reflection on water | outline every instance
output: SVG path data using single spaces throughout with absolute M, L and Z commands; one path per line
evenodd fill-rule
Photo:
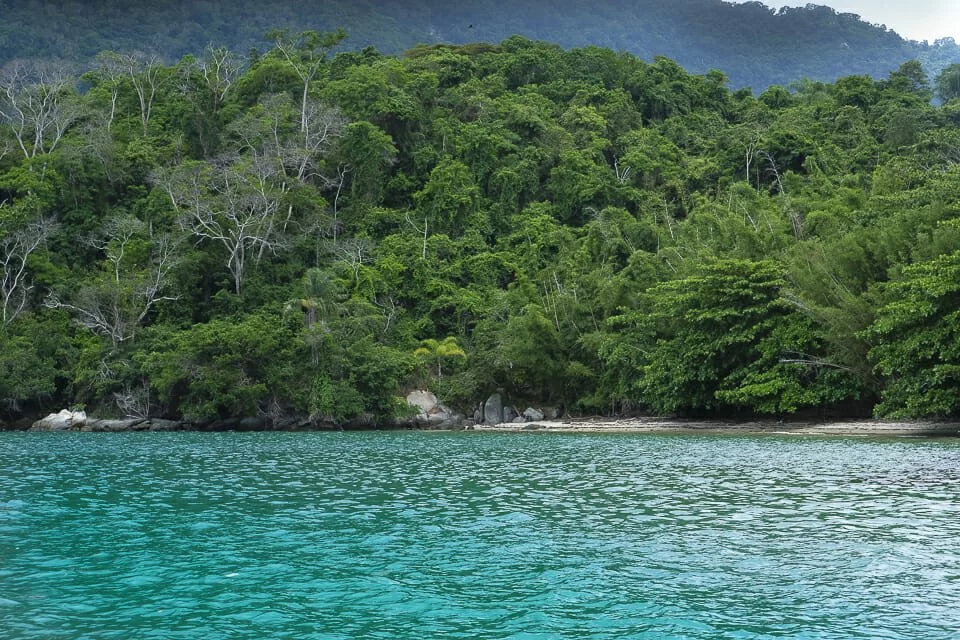
M 0 636 L 11 640 L 45 638 L 252 638 L 957 638 L 960 621 L 960 444 L 955 441 L 692 436 L 392 433 L 258 434 L 176 434 L 1 434 L 0 451 Z

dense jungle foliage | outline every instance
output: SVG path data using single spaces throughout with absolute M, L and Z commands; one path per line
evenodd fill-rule
M 939 417 L 960 414 L 960 84 L 960 65 L 929 82 L 918 62 L 908 62 L 881 81 L 862 76 L 763 91 L 730 90 L 721 71 L 692 76 L 668 58 L 645 61 L 595 46 L 572 50 L 513 36 L 497 45 L 419 46 L 396 58 L 367 49 L 330 55 L 344 33 L 274 33 L 274 47 L 251 60 L 216 48 L 167 67 L 135 55 L 105 52 L 79 81 L 50 66 L 11 64 L 1 80 L 0 187 L 0 397 L 5 418 L 80 405 L 99 414 L 183 417 L 308 415 L 318 421 L 385 420 L 403 411 L 402 391 L 425 386 L 466 411 L 498 388 L 516 403 L 556 404 L 571 412 L 736 416 L 847 413 Z
M 163 0 L 155 3 L 136 0 L 0 0 L 0 65 L 17 57 L 59 58 L 86 63 L 102 50 L 135 51 L 158 56 L 167 63 L 201 50 L 211 42 L 241 52 L 270 47 L 262 35 L 270 28 L 327 31 L 346 25 L 352 35 L 345 48 L 370 46 L 394 55 L 420 44 L 461 44 L 481 41 L 498 42 L 513 35 L 554 42 L 564 47 L 602 46 L 650 60 L 659 55 L 670 57 L 690 72 L 705 73 L 713 68 L 723 69 L 734 88 L 749 86 L 758 91 L 775 84 L 786 86 L 806 78 L 828 82 L 850 74 L 882 78 L 908 60 L 919 59 L 930 77 L 960 58 L 960 47 L 950 38 L 931 43 L 907 41 L 885 26 L 866 23 L 857 16 L 814 4 L 774 10 L 758 2 L 736 4 L 719 0 L 613 0 L 474 0 L 458 3 L 445 0 L 241 0 Z

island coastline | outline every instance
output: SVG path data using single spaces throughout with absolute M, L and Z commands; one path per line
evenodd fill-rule
M 390 424 L 376 424 L 371 422 L 340 424 L 312 421 L 307 418 L 295 418 L 274 422 L 260 418 L 225 419 L 200 422 L 154 418 L 104 419 L 74 414 L 78 419 L 72 419 L 67 410 L 32 423 L 0 423 L 0 431 L 69 432 L 170 432 L 175 431 L 220 432 L 284 431 L 293 432 L 342 431 L 463 431 L 501 433 L 547 433 L 558 434 L 581 433 L 619 433 L 768 435 L 822 435 L 884 437 L 960 437 L 960 421 L 860 419 L 795 420 L 756 419 L 752 420 L 692 419 L 656 416 L 609 417 L 591 416 L 489 423 L 467 420 L 459 424 L 431 424 L 423 422 L 398 422 Z

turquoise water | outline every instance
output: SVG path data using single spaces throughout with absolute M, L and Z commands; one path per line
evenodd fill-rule
M 18 639 L 505 638 L 737 638 L 960 638 L 960 445 L 957 441 L 691 436 L 402 433 L 48 434 L 0 433 L 0 639 Z

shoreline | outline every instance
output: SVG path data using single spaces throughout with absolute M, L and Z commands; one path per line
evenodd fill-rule
M 960 422 L 946 421 L 942 422 L 924 421 L 863 419 L 819 422 L 809 421 L 756 421 L 734 422 L 643 417 L 639 418 L 576 418 L 538 421 L 523 423 L 478 424 L 467 428 L 475 431 L 504 432 L 573 433 L 639 433 L 732 434 L 810 435 L 869 436 L 960 437 Z
M 173 431 L 218 432 L 284 431 L 289 432 L 352 431 L 460 431 L 514 433 L 614 433 L 707 434 L 827 435 L 877 437 L 960 437 L 960 421 L 855 419 L 818 421 L 812 420 L 702 420 L 656 417 L 611 418 L 591 416 L 490 424 L 467 422 L 461 425 L 395 424 L 376 425 L 371 423 L 347 425 L 317 424 L 305 419 L 291 419 L 275 425 L 261 418 L 221 419 L 206 424 L 155 418 L 127 419 L 99 419 L 65 411 L 34 423 L 0 424 L 0 431 L 69 432 L 169 432 Z

